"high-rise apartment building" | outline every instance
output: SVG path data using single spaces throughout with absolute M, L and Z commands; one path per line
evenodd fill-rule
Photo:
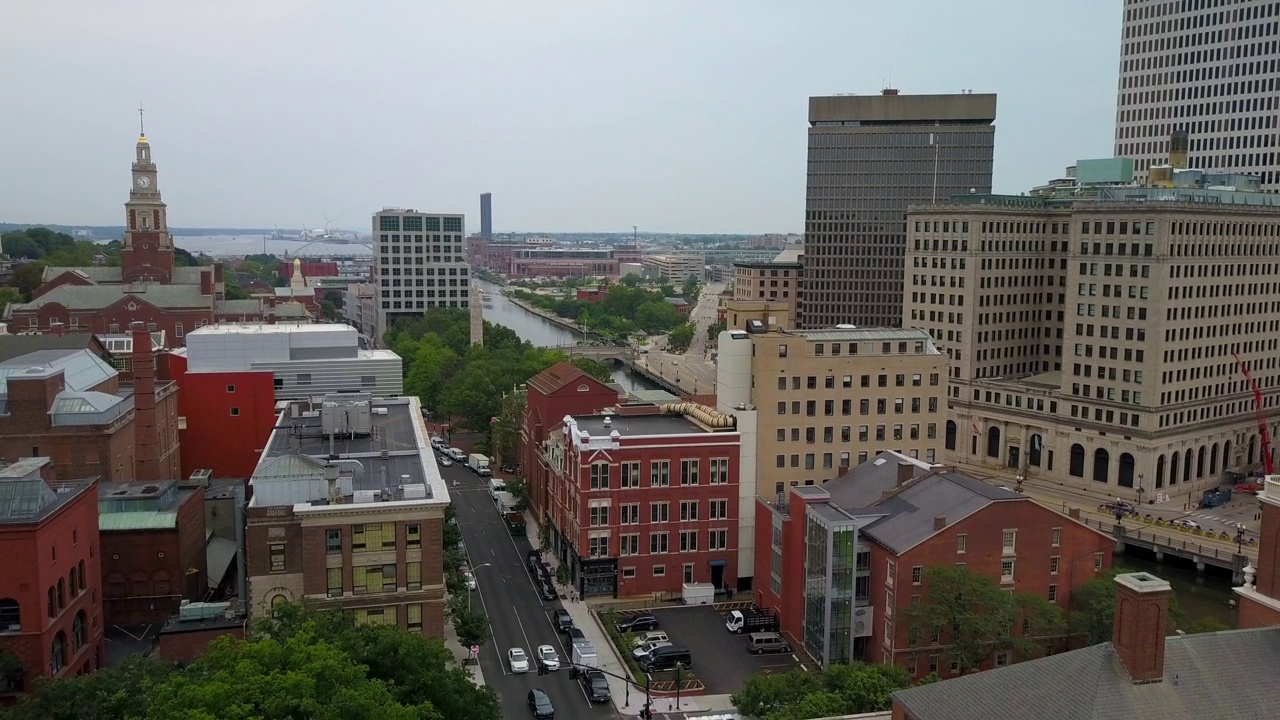
M 745 574 L 754 568 L 755 498 L 777 499 L 791 486 L 820 485 L 885 450 L 895 450 L 905 456 L 931 463 L 941 460 L 943 423 L 946 419 L 947 361 L 926 331 L 915 329 L 836 328 L 798 331 L 775 330 L 753 321 L 747 329 L 720 332 L 717 377 L 717 409 L 736 417 L 741 440 L 738 571 Z
M 481 221 L 480 236 L 487 239 L 492 239 L 492 194 L 487 192 L 480 195 L 480 215 Z
M 399 319 L 420 317 L 427 309 L 441 307 L 468 309 L 470 302 L 470 267 L 466 259 L 463 215 L 423 213 L 411 209 L 385 208 L 373 216 L 373 234 L 375 245 L 374 279 L 378 289 L 378 324 L 376 342 Z
M 801 327 L 820 328 L 849 323 L 870 327 L 895 327 L 902 320 L 903 266 L 906 243 L 906 210 L 909 205 L 935 201 L 963 192 L 989 193 L 991 185 L 996 108 L 995 94 L 899 95 L 897 90 L 885 90 L 878 96 L 811 97 L 809 103 L 808 164 L 803 279 L 797 316 Z
M 1238 0 L 1229 4 L 1215 0 L 1186 0 L 1179 2 L 1151 0 L 1125 0 L 1116 114 L 1115 155 L 1134 158 L 1138 180 L 1144 180 L 1150 167 L 1171 162 L 1170 137 L 1173 130 L 1186 131 L 1189 141 L 1187 167 L 1217 172 L 1260 174 L 1264 190 L 1280 190 L 1280 163 L 1276 153 L 1277 69 L 1280 53 L 1276 37 L 1280 21 L 1280 6 L 1261 0 Z
M 1083 199 L 1070 190 L 1058 197 L 958 196 L 949 203 L 911 208 L 907 287 L 903 325 L 926 329 L 951 357 L 950 411 L 945 428 L 946 460 L 990 467 L 1138 500 L 1159 493 L 1193 493 L 1259 466 L 1262 450 L 1254 396 L 1245 368 L 1258 384 L 1270 435 L 1275 436 L 1280 413 L 1280 366 L 1277 361 L 1280 302 L 1280 197 L 1271 194 L 1188 187 L 1149 188 L 1121 185 L 1093 190 L 1095 197 Z

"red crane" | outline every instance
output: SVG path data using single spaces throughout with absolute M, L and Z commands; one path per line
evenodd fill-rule
M 1243 375 L 1248 382 L 1254 395 L 1256 416 L 1261 441 L 1262 461 L 1265 474 L 1269 476 L 1273 474 L 1273 465 L 1268 427 L 1263 406 L 1263 395 L 1249 372 L 1245 363 L 1239 358 L 1238 354 L 1233 353 Z

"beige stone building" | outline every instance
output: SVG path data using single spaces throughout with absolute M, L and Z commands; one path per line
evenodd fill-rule
M 861 329 L 848 326 L 818 330 L 792 331 L 773 329 L 762 334 L 730 329 L 720 334 L 717 374 L 717 409 L 736 416 L 741 437 L 739 568 L 754 568 L 755 497 L 776 498 L 790 486 L 821 484 L 888 449 L 932 463 L 941 460 L 946 413 L 947 361 L 927 332 L 917 329 Z
M 801 248 L 796 244 L 769 262 L 742 261 L 734 263 L 732 296 L 724 301 L 723 313 L 727 328 L 745 329 L 748 320 L 758 320 L 769 326 L 791 329 L 796 327 L 797 298 L 803 267 L 799 254 Z
M 651 269 L 655 275 L 677 285 L 684 282 L 687 277 L 692 276 L 702 280 L 705 266 L 705 256 L 701 253 L 671 252 L 657 255 L 645 256 L 642 261 L 643 265 Z
M 946 460 L 995 468 L 1131 499 L 1184 492 L 1194 501 L 1201 490 L 1259 466 L 1262 453 L 1253 392 L 1241 369 L 1244 363 L 1261 389 L 1270 434 L 1275 435 L 1280 381 L 1277 332 L 1280 328 L 1280 197 L 1269 194 L 1187 188 L 1123 187 L 1092 189 L 1093 198 L 961 196 L 944 205 L 913 207 L 909 215 L 903 326 L 926 329 L 951 360 L 950 408 L 945 430 Z

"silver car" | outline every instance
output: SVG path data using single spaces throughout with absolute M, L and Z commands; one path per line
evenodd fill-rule
M 632 651 L 636 660 L 641 661 L 645 660 L 653 650 L 658 648 L 672 645 L 671 641 L 654 641 L 643 644 Z

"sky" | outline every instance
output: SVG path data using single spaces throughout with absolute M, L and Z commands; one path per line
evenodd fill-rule
M 995 192 L 1018 193 L 1058 176 L 1076 159 L 1111 156 L 1122 8 L 1121 0 L 913 0 L 641 1 L 415 0 L 221 0 L 214 2 L 53 0 L 7 3 L 0 35 L 0 222 L 122 225 L 141 102 L 171 226 L 180 227 L 335 227 L 369 232 L 371 214 L 387 205 L 467 215 L 467 231 L 479 230 L 479 193 L 493 192 L 494 231 L 565 231 L 729 233 L 799 232 L 803 224 L 808 96 L 842 93 L 874 94 L 891 85 L 906 94 L 997 92 Z

